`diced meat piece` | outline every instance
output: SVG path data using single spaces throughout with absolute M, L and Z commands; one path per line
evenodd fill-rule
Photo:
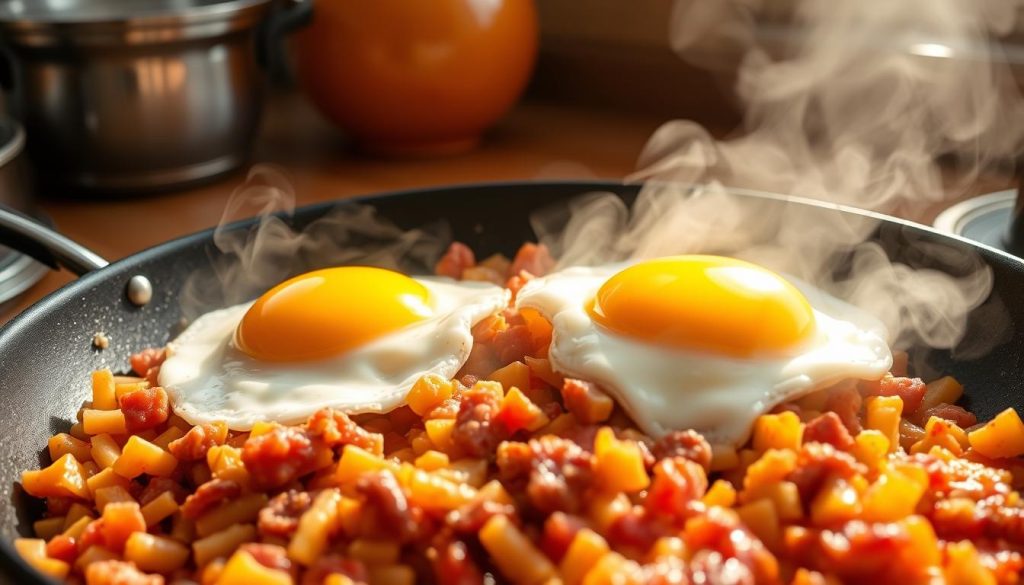
M 593 480 L 593 455 L 572 441 L 550 435 L 532 439 L 528 443 L 515 442 L 504 442 L 498 450 L 497 464 L 503 483 L 509 484 L 513 493 L 519 493 L 524 483 L 528 502 L 538 511 L 545 513 L 560 511 L 572 513 L 577 511 L 584 502 L 583 496 Z
M 131 433 L 155 427 L 167 421 L 170 411 L 167 393 L 162 387 L 157 386 L 138 390 L 122 395 L 118 400 L 118 404 L 124 415 L 127 431 Z
M 150 575 L 139 571 L 134 563 L 114 560 L 108 560 L 90 563 L 85 571 L 86 585 L 164 585 L 164 578 L 159 575 Z
M 152 386 L 156 386 L 160 367 L 166 358 L 166 352 L 164 348 L 147 348 L 138 353 L 131 355 L 130 360 L 131 368 L 135 374 L 146 379 Z
M 500 409 L 500 398 L 488 390 L 475 387 L 464 391 L 460 398 L 460 406 L 452 436 L 454 442 L 468 455 L 480 458 L 492 456 L 500 442 L 508 437 L 507 429 L 496 420 Z
M 176 501 L 180 501 L 187 495 L 184 487 L 178 482 L 166 477 L 153 477 L 140 492 L 137 497 L 140 506 L 144 506 L 165 492 L 170 491 L 173 495 Z
M 582 518 L 560 512 L 556 512 L 545 519 L 540 548 L 551 559 L 557 563 L 561 561 L 579 531 L 588 526 Z
M 369 580 L 369 575 L 366 566 L 360 561 L 345 558 L 336 554 L 327 554 L 317 559 L 304 574 L 301 583 L 303 585 L 322 585 L 327 577 L 334 574 L 346 576 L 357 585 L 365 585 Z
M 647 508 L 634 505 L 612 521 L 608 531 L 608 540 L 613 549 L 629 551 L 632 555 L 639 555 L 650 549 L 659 538 L 671 535 L 679 532 L 678 528 L 674 528 L 670 518 L 660 517 Z
M 662 458 L 654 467 L 653 480 L 642 503 L 653 515 L 674 520 L 680 524 L 694 513 L 694 503 L 704 495 L 708 486 L 708 480 L 704 468 L 695 462 L 685 457 Z
M 433 561 L 434 573 L 437 583 L 443 583 L 447 585 L 481 585 L 485 582 L 483 573 L 471 557 L 468 547 L 464 542 L 456 540 L 444 544 L 438 547 L 439 553 Z
M 460 242 L 452 242 L 447 250 L 436 264 L 434 270 L 436 275 L 445 276 L 455 279 L 461 279 L 465 270 L 476 265 L 476 260 L 473 251 L 467 246 Z
M 903 413 L 908 414 L 912 413 L 920 406 L 926 390 L 926 384 L 919 378 L 901 377 L 886 375 L 876 384 L 867 384 L 863 386 L 866 395 L 893 396 L 899 396 L 903 402 Z
M 307 425 L 309 436 L 321 439 L 328 447 L 333 447 L 351 444 L 374 453 L 382 453 L 383 445 L 383 438 L 381 434 L 369 432 L 358 425 L 344 412 L 329 408 L 325 408 L 316 412 L 309 418 Z
M 838 449 L 845 451 L 854 445 L 854 440 L 847 429 L 843 424 L 838 415 L 833 412 L 827 412 L 816 417 L 805 425 L 803 439 L 804 443 L 815 442 L 829 444 Z
M 297 528 L 300 517 L 311 507 L 313 499 L 309 492 L 292 490 L 276 495 L 260 512 L 258 519 L 258 528 L 260 533 L 265 536 L 272 536 L 284 538 L 290 538 Z
M 745 581 L 751 583 L 777 583 L 779 579 L 779 568 L 777 559 L 767 550 L 762 542 L 741 525 L 736 515 L 719 507 L 711 507 L 705 513 L 691 519 L 686 525 L 684 539 L 689 549 L 697 551 L 702 550 L 719 554 L 724 559 L 734 559 L 748 571 L 737 570 L 737 577 L 747 572 L 753 576 L 753 581 Z M 735 581 L 698 580 L 699 571 L 709 571 L 706 576 L 717 575 L 711 567 L 718 564 L 698 560 L 699 554 L 695 554 L 692 564 L 694 583 L 731 583 Z M 745 583 L 740 578 L 736 583 Z
M 859 391 L 855 387 L 843 385 L 837 388 L 829 389 L 824 410 L 836 413 L 852 436 L 856 436 L 862 429 L 858 414 L 862 406 L 863 398 Z
M 583 424 L 594 424 L 604 421 L 610 416 L 614 406 L 613 400 L 594 383 L 566 377 L 563 384 L 561 393 L 566 409 L 575 416 L 576 420 Z
M 476 535 L 488 520 L 496 515 L 512 516 L 516 513 L 515 506 L 485 499 L 483 500 L 476 500 L 462 509 L 458 509 L 447 515 L 445 521 L 456 533 Z
M 422 515 L 421 510 L 414 508 L 410 505 L 395 476 L 388 470 L 367 474 L 358 480 L 357 491 L 365 497 L 368 506 L 377 516 L 376 526 L 385 532 L 387 536 L 402 542 L 408 542 L 416 536 Z
M 241 494 L 241 486 L 235 481 L 224 479 L 212 479 L 198 486 L 196 491 L 187 497 L 181 508 L 181 512 L 186 518 L 195 519 L 220 504 L 237 497 Z
M 182 461 L 193 461 L 204 460 L 209 449 L 216 445 L 222 445 L 227 439 L 228 430 L 226 425 L 221 422 L 203 424 L 192 427 L 185 435 L 169 444 L 168 449 L 173 456 Z
M 706 470 L 710 468 L 712 453 L 711 447 L 702 435 L 692 430 L 673 431 L 663 436 L 654 443 L 651 449 L 652 454 L 656 460 L 673 457 L 682 457 L 696 463 Z
M 796 468 L 789 475 L 788 479 L 796 484 L 804 502 L 810 502 L 827 479 L 831 477 L 849 479 L 858 474 L 863 475 L 867 473 L 866 468 L 849 454 L 838 450 L 830 444 L 813 442 L 804 444 L 798 452 Z
M 535 278 L 535 276 L 525 271 L 518 272 L 509 277 L 505 283 L 505 287 L 511 292 L 513 302 L 518 293 L 526 283 Z
M 249 437 L 244 444 L 242 452 L 242 461 L 257 486 L 266 489 L 281 487 L 311 471 L 315 455 L 314 444 L 303 430 L 296 427 L 278 427 L 264 434 Z
M 927 409 L 920 413 L 920 418 L 922 422 L 927 422 L 928 419 L 933 416 L 952 422 L 961 428 L 966 429 L 977 424 L 977 417 L 972 413 L 957 405 L 945 403 Z
M 59 534 L 51 539 L 46 545 L 46 553 L 47 557 L 57 559 L 68 563 L 72 563 L 78 555 L 78 547 L 76 541 L 73 537 L 62 534 Z
M 555 261 L 551 256 L 549 251 L 545 245 L 527 242 L 522 245 L 516 254 L 509 269 L 510 275 L 517 275 L 524 271 L 534 276 L 545 276 L 555 265 Z

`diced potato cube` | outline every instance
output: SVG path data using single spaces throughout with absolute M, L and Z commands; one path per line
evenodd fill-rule
M 174 456 L 155 445 L 137 436 L 132 435 L 124 447 L 121 455 L 113 465 L 114 471 L 121 476 L 131 479 L 144 473 L 154 476 L 169 476 L 177 466 L 177 460 Z
M 454 386 L 452 381 L 442 376 L 435 374 L 426 374 L 416 381 L 407 396 L 407 402 L 411 410 L 418 415 L 423 416 L 452 396 L 454 392 Z
M 744 505 L 735 510 L 745 525 L 770 549 L 777 550 L 781 543 L 780 521 L 773 503 L 767 499 L 760 499 Z
M 873 469 L 877 469 L 886 458 L 890 450 L 890 444 L 889 439 L 880 431 L 872 429 L 863 429 L 855 438 L 855 443 L 850 452 L 862 463 Z
M 65 517 L 64 530 L 66 530 L 80 519 L 84 517 L 91 519 L 93 519 L 93 512 L 91 507 L 75 502 L 70 507 Z
M 534 546 L 528 537 L 524 534 L 504 515 L 497 515 L 490 518 L 480 530 L 479 537 L 481 543 L 504 576 L 514 583 L 540 583 L 555 576 L 556 569 L 549 559 Z
M 51 437 L 48 442 L 48 448 L 51 461 L 55 461 L 64 455 L 69 453 L 73 455 L 79 462 L 84 463 L 92 460 L 91 447 L 88 442 L 78 439 L 66 433 L 60 433 Z
M 169 517 L 180 508 L 179 507 L 172 492 L 165 491 L 142 507 L 141 512 L 146 522 L 147 526 L 152 526 Z
M 349 545 L 348 554 L 352 558 L 368 564 L 383 565 L 397 563 L 400 555 L 400 545 L 397 541 L 389 540 L 378 540 L 363 538 L 357 538 Z
M 75 539 L 79 538 L 86 528 L 94 519 L 91 514 L 79 518 L 62 532 L 62 535 Z
M 329 536 L 340 523 L 338 506 L 343 497 L 338 489 L 328 489 L 319 493 L 314 500 L 310 508 L 300 517 L 298 527 L 287 548 L 288 556 L 294 561 L 306 566 L 310 565 L 323 553 L 327 546 Z
M 924 412 L 933 407 L 943 403 L 952 404 L 958 401 L 963 393 L 963 387 L 956 379 L 951 376 L 946 376 L 928 383 L 923 397 L 921 403 L 917 409 L 917 412 Z
M 235 524 L 241 524 L 256 521 L 260 510 L 267 504 L 268 499 L 265 493 L 259 492 L 244 495 L 209 511 L 195 520 L 196 533 L 202 538 Z
M 514 387 L 522 389 L 526 389 L 530 388 L 530 368 L 524 363 L 519 361 L 515 361 L 491 373 L 485 379 L 500 382 L 506 391 Z
M 969 433 L 968 437 L 971 448 L 983 455 L 990 458 L 1003 458 L 1016 457 L 1024 454 L 1024 423 L 1014 408 L 1008 408 L 983 426 Z
M 862 499 L 863 510 L 861 518 L 869 522 L 895 522 L 914 513 L 918 503 L 928 487 L 927 477 L 923 478 L 925 482 L 917 481 L 895 469 L 886 469 L 868 489 Z
M 86 483 L 85 472 L 81 464 L 69 453 L 63 456 L 46 468 L 39 470 L 23 471 L 22 476 L 22 485 L 26 492 L 35 497 L 74 497 L 88 500 L 90 496 Z
M 384 566 L 378 565 L 369 567 L 369 581 L 371 585 L 414 585 L 416 581 L 416 574 L 410 566 L 393 564 Z
M 580 585 L 587 571 L 597 563 L 599 559 L 609 552 L 610 548 L 603 537 L 589 529 L 581 529 L 574 537 L 559 566 L 559 572 L 565 585 Z
M 56 579 L 64 579 L 68 574 L 70 570 L 70 565 L 62 560 L 47 558 L 45 550 L 46 543 L 41 539 L 16 538 L 14 543 L 16 550 L 20 556 L 34 568 L 40 572 Z
M 33 530 L 37 538 L 47 540 L 59 534 L 64 530 L 65 520 L 64 516 L 46 518 L 38 520 L 33 523 Z
M 115 552 L 122 551 L 127 540 L 134 532 L 146 532 L 146 525 L 138 504 L 134 502 L 112 502 L 105 507 L 101 516 L 102 528 L 104 535 L 104 543 Z
M 103 488 L 114 486 L 119 486 L 127 490 L 129 486 L 129 480 L 115 473 L 112 468 L 107 468 L 100 471 L 91 477 L 87 479 L 86 484 L 94 499 L 97 491 Z
M 234 525 L 222 531 L 192 542 L 193 557 L 197 566 L 201 568 L 211 561 L 220 557 L 226 558 L 234 552 L 241 544 L 255 540 L 257 533 L 255 526 L 250 524 Z
M 894 452 L 900 447 L 900 427 L 903 404 L 902 399 L 897 396 L 874 396 L 867 398 L 865 404 L 866 412 L 865 423 L 866 428 L 880 431 L 889 441 L 889 452 Z
M 119 558 L 117 554 L 99 545 L 93 545 L 86 549 L 83 553 L 79 555 L 75 562 L 75 568 L 80 572 L 85 572 L 88 566 L 94 563 L 109 560 L 114 560 Z
M 421 507 L 433 510 L 453 510 L 473 500 L 477 491 L 468 485 L 448 480 L 436 473 L 432 473 L 413 468 L 408 480 L 409 501 Z
M 82 418 L 83 429 L 88 435 L 109 434 L 124 434 L 127 432 L 126 421 L 123 412 L 119 409 L 108 410 L 88 409 L 83 409 L 82 414 Z
M 100 410 L 112 410 L 118 407 L 115 394 L 115 384 L 113 376 L 109 369 L 96 370 L 92 374 L 92 408 Z
M 147 572 L 168 574 L 184 566 L 189 556 L 189 549 L 183 544 L 172 539 L 153 535 L 142 532 L 134 532 L 125 543 L 124 556 L 125 560 L 135 563 L 139 569 Z
M 970 541 L 964 540 L 957 542 L 951 542 L 946 545 L 946 554 L 948 558 L 944 571 L 945 581 L 948 585 L 997 585 L 996 577 L 984 565 L 974 545 Z
M 639 445 L 634 441 L 617 439 L 611 427 L 602 427 L 598 432 L 595 439 L 595 484 L 605 491 L 614 492 L 618 491 L 631 492 L 645 489 L 650 483 L 650 479 L 646 471 Z
M 510 432 L 514 432 L 524 429 L 528 431 L 535 431 L 550 422 L 548 417 L 516 387 L 512 387 L 507 392 L 502 400 L 498 417 Z
M 335 476 L 336 481 L 342 485 L 354 482 L 365 473 L 380 471 L 386 469 L 397 472 L 398 466 L 359 447 L 350 444 L 344 447 L 336 469 Z
M 461 450 L 458 448 L 453 439 L 453 433 L 455 425 L 455 421 L 450 419 L 434 419 L 426 421 L 424 424 L 427 435 L 436 449 L 446 453 L 453 459 L 458 458 L 462 455 Z
M 114 390 L 115 398 L 119 400 L 124 395 L 137 391 L 148 389 L 150 385 L 146 380 L 140 380 L 142 381 L 122 382 L 115 382 Z
M 125 488 L 119 485 L 113 485 L 113 486 L 97 489 L 94 494 L 96 508 L 101 514 L 108 504 L 118 502 L 134 502 L 134 499 Z
M 216 581 L 216 585 L 292 585 L 293 581 L 288 573 L 263 566 L 251 555 L 243 550 L 239 550 L 232 554 Z
M 152 442 L 156 445 L 165 450 L 167 450 L 170 443 L 184 436 L 185 431 L 175 426 L 170 426 L 162 433 L 153 439 Z
M 110 468 L 121 454 L 121 448 L 113 438 L 108 434 L 101 434 L 92 437 L 91 444 L 91 451 L 92 459 L 102 468 Z
M 848 521 L 857 517 L 861 512 L 862 507 L 857 491 L 846 481 L 838 478 L 834 478 L 825 484 L 811 503 L 810 512 L 812 523 L 818 526 L 828 526 Z
M 434 450 L 428 450 L 414 460 L 415 467 L 428 471 L 431 471 L 449 466 L 450 461 L 448 455 L 444 453 Z
M 770 449 L 787 449 L 798 450 L 801 444 L 804 426 L 796 412 L 785 411 L 778 414 L 767 414 L 759 416 L 756 420 L 753 432 L 753 448 L 757 451 L 762 453 Z
M 735 488 L 727 481 L 718 478 L 710 487 L 701 500 L 705 505 L 710 506 L 732 507 L 735 503 L 737 494 Z

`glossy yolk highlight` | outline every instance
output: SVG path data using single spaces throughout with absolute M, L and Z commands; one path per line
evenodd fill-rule
M 432 312 L 428 291 L 422 284 L 400 273 L 373 267 L 338 267 L 319 270 L 300 275 L 278 285 L 260 297 L 245 314 L 236 331 L 235 343 L 244 352 L 257 359 L 267 361 L 298 361 L 322 358 L 342 353 L 431 316 Z
M 791 284 L 773 272 L 750 263 L 725 257 L 693 255 L 661 258 L 640 263 L 627 268 L 608 279 L 600 288 L 588 311 L 597 323 L 615 332 L 641 340 L 683 349 L 711 352 L 737 358 L 780 355 L 798 346 L 811 335 L 814 329 L 813 311 L 807 299 Z

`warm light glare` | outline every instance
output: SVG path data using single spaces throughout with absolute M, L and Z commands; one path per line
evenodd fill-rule
M 939 58 L 951 58 L 953 55 L 953 49 L 946 45 L 935 43 L 917 43 L 910 46 L 909 50 L 913 54 L 921 56 Z
M 236 330 L 235 342 L 240 349 L 255 358 L 266 361 L 296 361 L 322 358 L 343 353 L 431 316 L 432 312 L 428 291 L 422 284 L 400 273 L 372 267 L 340 267 L 320 270 L 301 275 L 280 284 L 261 296 L 247 312 Z
M 740 358 L 783 354 L 802 344 L 814 330 L 814 316 L 809 302 L 794 286 L 773 272 L 753 264 L 729 258 L 697 255 L 662 258 L 636 264 L 614 275 L 602 285 L 589 309 L 594 321 L 615 332 L 642 340 L 689 350 L 704 351 Z

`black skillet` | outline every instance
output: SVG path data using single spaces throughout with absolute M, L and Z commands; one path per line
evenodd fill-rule
M 58 237 L 42 243 L 33 240 L 31 227 L 0 213 L 0 242 L 20 247 L 46 263 L 89 273 L 33 305 L 0 330 L 0 453 L 0 496 L 0 564 L 10 583 L 46 583 L 16 556 L 10 543 L 15 537 L 30 535 L 32 520 L 39 508 L 19 488 L 20 471 L 48 463 L 45 446 L 52 433 L 66 431 L 87 394 L 89 372 L 104 365 L 127 371 L 129 354 L 146 347 L 163 345 L 181 325 L 179 294 L 188 275 L 205 268 L 220 255 L 209 230 L 156 246 L 105 267 L 103 260 L 87 252 L 73 250 Z M 994 288 L 991 299 L 973 313 L 969 325 L 976 332 L 1010 329 L 1008 339 L 981 357 L 967 358 L 955 351 L 918 350 L 916 363 L 926 363 L 932 372 L 953 374 L 967 387 L 966 405 L 984 419 L 1009 406 L 1024 407 L 1024 385 L 1020 375 L 1024 348 L 1024 305 L 1024 263 L 1021 259 L 907 222 L 850 209 L 774 195 L 738 192 L 737 199 L 783 217 L 794 206 L 825 220 L 838 214 L 850 219 L 878 222 L 873 235 L 894 261 L 956 273 L 968 257 L 979 257 L 993 268 Z M 438 219 L 449 223 L 452 237 L 470 245 L 481 255 L 499 252 L 512 255 L 521 243 L 534 238 L 529 217 L 538 208 L 565 203 L 574 196 L 594 191 L 612 192 L 628 201 L 636 196 L 639 186 L 592 182 L 529 182 L 444 187 L 379 195 L 336 204 L 317 205 L 298 210 L 289 221 L 299 228 L 339 205 L 367 204 L 406 230 Z M 95 332 L 106 332 L 111 345 L 102 351 L 92 347 Z M 126 292 L 134 276 L 147 279 L 153 290 L 146 304 L 145 283 L 136 278 L 130 296 Z M 251 229 L 252 220 L 230 226 L 237 231 Z

